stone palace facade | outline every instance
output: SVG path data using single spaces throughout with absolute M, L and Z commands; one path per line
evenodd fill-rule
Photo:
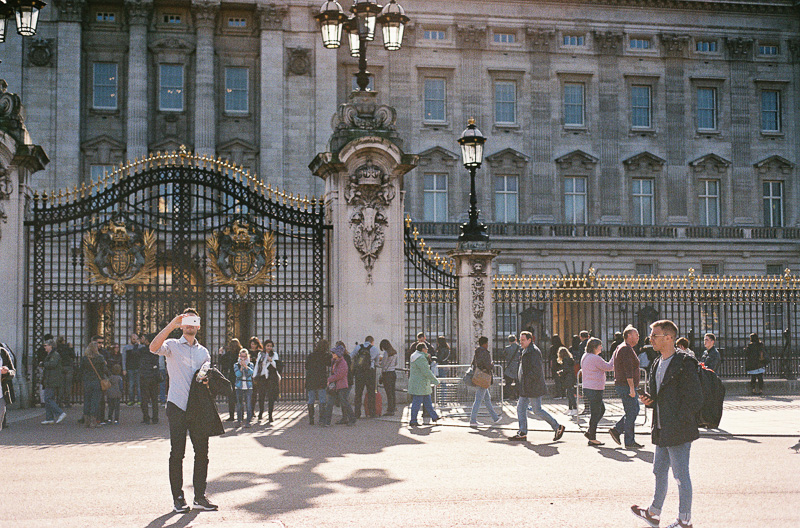
M 419 154 L 419 166 L 405 176 L 405 208 L 429 245 L 443 252 L 453 247 L 468 208 L 469 176 L 462 166 L 456 141 L 471 116 L 487 138 L 483 167 L 478 172 L 478 196 L 482 219 L 489 224 L 493 248 L 500 251 L 494 270 L 504 275 L 581 273 L 593 268 L 604 274 L 683 274 L 691 267 L 699 274 L 777 274 L 800 268 L 800 99 L 800 16 L 793 0 L 734 1 L 674 0 L 462 0 L 403 0 L 402 4 L 411 20 L 400 52 L 384 52 L 378 35 L 368 50 L 369 68 L 379 103 L 394 106 L 404 152 Z M 175 151 L 182 145 L 199 154 L 228 158 L 275 187 L 300 195 L 322 195 L 325 185 L 307 169 L 316 154 L 327 150 L 332 116 L 354 87 L 357 64 L 344 43 L 338 51 L 323 49 L 315 18 L 322 0 L 208 2 L 55 0 L 43 10 L 38 36 L 24 39 L 14 34 L 1 46 L 0 75 L 25 104 L 27 128 L 52 161 L 30 181 L 34 190 L 56 190 L 95 180 L 111 167 L 159 151 Z

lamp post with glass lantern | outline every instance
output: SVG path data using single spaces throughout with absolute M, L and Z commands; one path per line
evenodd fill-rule
M 467 127 L 458 140 L 461 148 L 463 165 L 470 171 L 470 198 L 469 221 L 460 226 L 459 242 L 487 242 L 489 238 L 486 225 L 479 221 L 479 211 L 477 207 L 477 199 L 475 181 L 476 170 L 481 166 L 483 154 L 483 146 L 486 140 L 480 130 L 476 127 L 474 118 L 470 118 Z
M 374 0 L 355 0 L 351 8 L 352 16 L 348 17 L 337 0 L 327 0 L 322 6 L 319 13 L 315 18 L 320 26 L 324 48 L 335 49 L 341 45 L 342 30 L 347 34 L 351 56 L 359 58 L 359 70 L 356 76 L 357 84 L 361 92 L 368 91 L 369 77 L 366 54 L 368 41 L 374 41 L 377 24 L 381 25 L 385 49 L 392 52 L 401 48 L 405 25 L 409 20 L 401 6 L 394 0 L 382 7 Z
M 0 0 L 0 42 L 4 42 L 8 31 L 7 21 L 13 16 L 16 20 L 16 26 L 18 34 L 22 36 L 32 36 L 36 34 L 40 10 L 47 4 L 39 0 Z

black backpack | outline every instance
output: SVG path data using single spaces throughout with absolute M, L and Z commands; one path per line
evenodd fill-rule
M 713 371 L 708 368 L 702 363 L 697 363 L 697 369 L 703 397 L 703 404 L 697 416 L 698 426 L 711 429 L 719 427 L 723 411 L 723 406 L 726 390 L 719 376 Z
M 368 372 L 371 367 L 371 361 L 370 346 L 362 344 L 357 352 L 353 361 L 353 368 L 356 373 L 362 374 Z

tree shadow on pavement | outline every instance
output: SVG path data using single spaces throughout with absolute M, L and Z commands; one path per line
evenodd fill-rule
M 288 512 L 312 508 L 316 499 L 334 493 L 343 487 L 362 491 L 373 490 L 399 482 L 385 468 L 357 467 L 347 477 L 337 480 L 329 480 L 319 469 L 324 464 L 346 456 L 375 454 L 392 447 L 403 445 L 422 445 L 420 441 L 413 439 L 409 434 L 426 435 L 437 431 L 427 426 L 405 430 L 398 421 L 360 420 L 354 427 L 334 426 L 330 428 L 321 428 L 298 422 L 267 435 L 253 438 L 263 446 L 279 452 L 276 456 L 284 457 L 288 460 L 301 460 L 272 473 L 246 472 L 231 472 L 209 482 L 209 487 L 214 493 L 233 492 L 256 486 L 262 486 L 267 489 L 259 499 L 241 505 L 245 510 L 264 519 L 272 518 Z

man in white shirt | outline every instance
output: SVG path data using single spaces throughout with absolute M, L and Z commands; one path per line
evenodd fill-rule
M 171 449 L 169 461 L 169 476 L 175 512 L 182 513 L 190 511 L 182 490 L 183 478 L 183 460 L 185 452 L 187 431 L 192 442 L 194 450 L 194 507 L 202 510 L 213 511 L 217 510 L 218 506 L 210 502 L 205 495 L 208 463 L 208 436 L 191 430 L 188 423 L 186 413 L 192 379 L 196 372 L 211 361 L 209 351 L 197 342 L 196 337 L 200 325 L 183 325 L 184 318 L 193 316 L 199 318 L 197 312 L 192 308 L 188 308 L 181 314 L 176 316 L 152 341 L 149 348 L 151 353 L 164 356 L 170 381 L 167 401 L 166 414 L 169 421 Z M 180 327 L 183 335 L 180 339 L 168 339 L 169 334 Z

